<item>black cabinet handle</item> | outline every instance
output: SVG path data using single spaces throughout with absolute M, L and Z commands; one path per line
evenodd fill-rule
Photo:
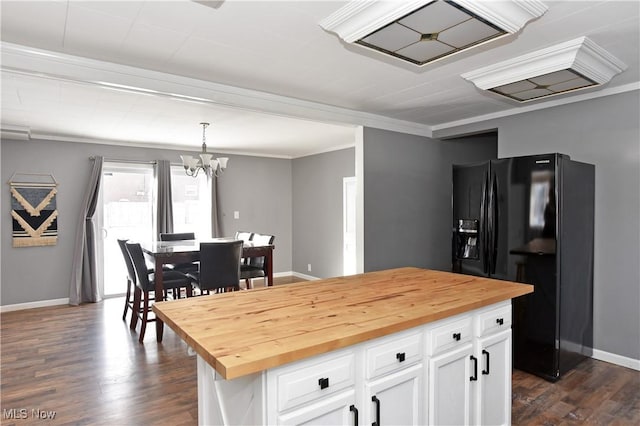
M 318 383 L 321 389 L 325 389 L 325 388 L 329 387 L 329 378 L 320 378 L 318 381 Z
M 396 357 L 399 362 L 401 362 L 405 361 L 405 353 L 403 352 L 396 354 Z
M 349 407 L 350 411 L 354 413 L 354 425 L 357 426 L 358 426 L 359 421 L 358 418 L 358 411 L 354 404 Z
M 486 358 L 486 369 L 483 369 L 482 372 L 483 375 L 489 375 L 490 371 L 490 365 L 489 367 L 490 360 L 490 356 L 489 352 L 483 349 L 482 352 L 483 356 L 484 354 Z
M 474 362 L 474 366 L 473 371 L 474 371 L 473 376 L 470 377 L 470 381 L 477 381 L 477 368 L 478 364 L 477 362 L 477 358 L 472 355 L 471 354 L 470 359 Z
M 504 323 L 504 322 L 503 318 L 498 318 L 497 317 L 496 322 L 499 325 L 503 325 Z
M 372 426 L 380 426 L 380 401 L 376 396 L 372 396 L 372 399 L 371 399 L 376 405 L 376 421 L 372 423 Z
M 459 341 L 461 340 L 461 333 L 457 332 L 459 333 L 454 333 L 452 337 L 453 337 L 454 340 Z

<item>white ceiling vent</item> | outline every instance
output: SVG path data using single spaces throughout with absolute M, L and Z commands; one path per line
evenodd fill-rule
M 612 77 L 626 69 L 626 65 L 585 36 L 576 39 L 463 74 L 461 76 L 483 90 L 489 90 L 520 102 L 524 102 L 599 85 L 609 82 Z
M 355 43 L 412 63 L 420 66 L 468 49 L 506 35 L 518 32 L 531 20 L 540 16 L 546 12 L 547 6 L 537 0 L 480 1 L 476 0 L 412 0 L 408 1 L 353 1 L 320 22 L 320 26 L 327 31 L 334 32 L 347 43 Z

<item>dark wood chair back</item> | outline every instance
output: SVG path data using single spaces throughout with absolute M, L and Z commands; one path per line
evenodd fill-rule
M 275 239 L 275 236 L 266 234 L 253 233 L 251 241 L 254 243 L 262 245 L 265 244 L 272 245 Z M 265 259 L 264 257 L 254 257 L 249 259 L 248 265 L 259 268 L 264 269 L 264 265 Z
M 188 233 L 160 233 L 160 240 L 163 241 L 173 241 L 190 240 L 194 240 L 195 238 L 195 233 L 191 232 L 186 232 Z
M 242 254 L 243 240 L 239 240 L 230 242 L 200 243 L 200 267 L 198 287 L 202 290 L 214 290 L 231 287 L 235 289 L 239 289 L 240 274 L 240 261 Z
M 132 262 L 126 247 L 126 242 L 129 240 L 122 240 L 118 239 L 117 241 L 123 255 L 127 271 L 129 281 L 135 284 L 137 281 L 136 277 L 136 273 Z
M 235 234 L 235 238 L 236 240 L 251 241 L 253 234 L 252 232 L 242 231 L 237 231 Z
M 149 278 L 148 269 L 140 243 L 125 243 L 125 246 L 130 258 L 132 264 L 135 271 L 136 281 L 134 281 L 137 287 L 146 292 L 154 290 L 154 283 Z

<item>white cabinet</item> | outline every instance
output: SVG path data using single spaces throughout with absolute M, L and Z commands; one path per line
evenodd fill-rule
M 357 417 L 355 405 L 355 395 L 353 389 L 333 396 L 322 398 L 318 402 L 307 404 L 297 409 L 287 413 L 278 415 L 278 419 L 277 424 L 286 425 L 324 425 L 328 426 L 343 425 L 354 425 Z
M 487 310 L 477 314 L 476 329 L 476 338 L 474 346 L 475 356 L 478 360 L 478 380 L 472 386 L 474 408 L 473 413 L 475 425 L 509 425 L 511 421 L 511 376 L 512 372 L 511 353 L 512 348 L 511 339 L 511 305 L 504 305 L 498 308 Z
M 470 401 L 470 357 L 472 353 L 472 345 L 468 343 L 456 349 L 448 351 L 429 360 L 429 387 L 428 412 L 429 424 L 438 425 L 469 425 L 471 408 Z
M 299 362 L 275 369 L 267 373 L 268 379 L 272 381 L 275 386 L 274 393 L 277 397 L 277 412 L 283 412 L 303 404 L 317 401 L 342 390 L 353 389 L 355 382 L 355 357 L 353 351 L 342 351 L 337 353 L 319 357 L 313 362 Z
M 510 423 L 511 389 L 511 307 L 508 301 L 492 306 L 420 326 L 342 349 L 287 364 L 258 373 L 232 380 L 223 380 L 205 361 L 198 357 L 199 424 L 361 425 L 442 425 L 495 424 L 506 425 Z
M 415 425 L 424 424 L 421 420 L 422 394 L 422 364 L 418 364 L 370 382 L 365 385 L 365 409 L 363 413 L 364 421 L 360 424 L 369 425 Z
M 464 315 L 435 323 L 428 329 L 429 355 L 429 375 L 428 424 L 449 425 L 510 425 L 511 412 L 511 305 L 508 301 L 486 308 L 480 309 L 470 315 Z
M 428 393 L 428 423 L 438 425 L 469 425 L 471 420 L 471 369 L 473 350 L 472 315 L 463 315 L 438 322 L 429 327 L 427 332 L 429 360 L 428 365 L 429 386 Z
M 347 349 L 296 362 L 267 371 L 267 421 L 263 423 L 294 425 L 312 424 L 327 425 L 343 424 L 347 425 L 354 424 L 356 403 L 355 396 L 355 350 Z
M 364 393 L 362 401 L 362 425 L 411 425 L 423 424 L 422 418 L 423 396 L 423 360 L 424 356 L 423 329 L 415 329 L 408 332 L 399 333 L 374 340 L 364 345 L 365 372 L 364 385 Z

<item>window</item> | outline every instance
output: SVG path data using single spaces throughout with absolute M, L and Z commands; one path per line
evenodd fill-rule
M 212 236 L 211 229 L 211 190 L 206 175 L 200 174 L 195 178 L 185 175 L 183 166 L 172 166 L 171 170 L 173 210 L 173 220 L 174 232 L 194 232 L 197 238 L 209 238 Z

